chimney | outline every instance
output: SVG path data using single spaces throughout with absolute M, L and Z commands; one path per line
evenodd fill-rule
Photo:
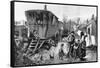
M 44 5 L 44 9 L 46 12 L 47 8 L 47 5 Z

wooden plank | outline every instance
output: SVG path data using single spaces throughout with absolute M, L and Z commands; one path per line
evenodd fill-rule
M 42 46 L 45 41 L 45 39 L 40 45 L 38 49 L 42 47 Z
M 34 52 L 35 52 L 38 46 L 40 39 L 39 39 L 33 51 Z

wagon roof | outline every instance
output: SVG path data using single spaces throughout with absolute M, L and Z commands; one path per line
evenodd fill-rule
M 55 16 L 58 20 L 58 18 L 55 14 L 50 11 L 46 10 L 40 10 L 36 9 L 38 10 L 29 10 L 25 11 L 25 13 L 26 15 L 30 13 L 35 14 L 33 13 L 39 14 L 41 13 L 46 14 L 44 13 L 49 13 L 53 16 Z

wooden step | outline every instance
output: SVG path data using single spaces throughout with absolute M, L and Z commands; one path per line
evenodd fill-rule
M 32 44 L 37 44 L 35 43 L 29 43 Z
M 28 46 L 31 47 L 35 47 L 37 45 L 30 45 L 32 46 Z

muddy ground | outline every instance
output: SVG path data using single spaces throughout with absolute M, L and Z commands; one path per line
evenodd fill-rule
M 97 61 L 97 51 L 96 50 L 92 50 L 87 48 L 86 52 L 86 56 L 85 57 L 84 56 L 85 60 L 80 60 L 79 58 L 73 59 L 75 58 L 69 58 L 63 57 L 63 60 L 59 59 L 60 60 L 56 60 L 51 58 L 51 59 L 46 61 L 34 62 L 27 57 L 26 56 L 22 56 L 24 55 L 20 53 L 16 58 L 15 62 L 15 66 L 28 66 L 33 65 L 34 67 L 34 65 L 47 64 L 52 64 L 63 63 L 67 63 L 80 62 L 84 62 L 93 61 Z

